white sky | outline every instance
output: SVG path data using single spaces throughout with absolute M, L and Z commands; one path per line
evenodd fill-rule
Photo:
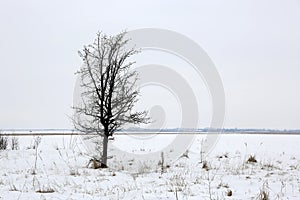
M 140 1 L 136 0 L 122 1 L 113 1 L 88 0 L 84 1 L 34 0 L 1 0 L 0 5 L 0 89 L 1 93 L 0 104 L 0 128 L 69 128 L 73 127 L 67 116 L 71 114 L 71 109 L 75 79 L 74 73 L 81 65 L 77 52 L 85 44 L 91 43 L 97 31 L 101 30 L 108 34 L 115 34 L 125 29 L 129 30 L 148 27 L 170 29 L 186 35 L 202 46 L 216 65 L 224 84 L 226 97 L 226 116 L 225 127 L 299 129 L 300 125 L 300 54 L 300 0 L 231 0 L 185 1 L 163 0 Z

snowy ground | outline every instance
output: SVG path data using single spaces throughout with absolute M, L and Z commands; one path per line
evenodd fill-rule
M 230 134 L 220 136 L 219 140 L 211 153 L 205 157 L 200 155 L 202 142 L 206 136 L 198 136 L 186 155 L 173 162 L 165 161 L 163 174 L 161 166 L 157 163 L 140 162 L 132 158 L 112 157 L 109 161 L 110 169 L 94 169 L 87 167 L 90 156 L 83 146 L 80 136 L 43 136 L 39 145 L 34 149 L 36 138 L 29 136 L 19 138 L 19 150 L 8 150 L 0 151 L 0 199 L 130 199 L 262 199 L 263 192 L 271 199 L 300 199 L 300 153 L 299 149 L 300 135 L 269 135 Z M 116 136 L 114 141 L 110 141 L 110 149 L 109 154 L 113 156 L 112 142 L 117 146 L 124 144 L 122 148 L 126 148 L 130 152 L 145 154 L 149 151 L 154 151 L 164 147 L 157 141 L 150 145 L 142 141 L 137 145 L 132 143 L 132 138 L 125 136 Z M 164 136 L 164 141 L 171 141 L 174 136 Z M 257 162 L 248 162 L 249 156 L 254 156 Z

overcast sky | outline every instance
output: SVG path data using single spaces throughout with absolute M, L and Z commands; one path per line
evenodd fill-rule
M 92 42 L 97 31 L 101 30 L 108 34 L 115 34 L 125 29 L 130 30 L 147 27 L 168 29 L 184 34 L 198 43 L 207 53 L 215 64 L 223 81 L 226 97 L 226 114 L 225 127 L 252 128 L 300 129 L 300 6 L 300 0 L 229 0 L 187 1 L 161 0 L 141 1 L 137 0 L 119 1 L 113 1 L 88 0 L 84 1 L 38 0 L 0 0 L 0 89 L 1 93 L 0 104 L 0 128 L 72 128 L 69 118 L 72 112 L 73 92 L 76 78 L 74 73 L 82 64 L 76 52 L 84 45 Z

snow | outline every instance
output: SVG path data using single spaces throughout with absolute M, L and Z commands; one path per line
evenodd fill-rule
M 300 199 L 300 153 L 299 149 L 300 135 L 277 135 L 225 134 L 220 136 L 219 140 L 209 155 L 201 157 L 201 145 L 206 135 L 198 135 L 186 155 L 169 162 L 166 153 L 163 174 L 159 163 L 136 159 L 135 154 L 146 155 L 150 152 L 155 152 L 164 147 L 163 141 L 170 142 L 174 135 L 151 138 L 151 143 L 145 139 L 134 143 L 132 136 L 115 136 L 115 140 L 110 140 L 108 155 L 113 156 L 109 161 L 109 169 L 94 169 L 86 167 L 92 155 L 86 148 L 86 142 L 79 136 L 43 136 L 37 148 L 33 148 L 36 137 L 29 136 L 19 137 L 20 150 L 0 150 L 0 199 L 131 199 L 247 199 L 257 199 L 262 191 L 268 193 L 270 199 Z M 252 163 L 247 161 L 250 155 L 255 156 L 256 162 Z M 116 148 L 122 149 L 126 154 L 116 154 Z M 203 168 L 203 163 L 207 163 L 208 168 Z M 232 191 L 232 196 L 227 196 L 228 191 Z M 158 157 L 156 161 L 160 161 L 162 157 Z

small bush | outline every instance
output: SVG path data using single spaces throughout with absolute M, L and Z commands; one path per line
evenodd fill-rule
M 257 163 L 257 161 L 254 155 L 249 155 L 251 156 L 247 159 L 247 163 Z
M 0 150 L 6 150 L 8 145 L 8 137 L 5 137 L 0 134 Z
M 269 200 L 269 193 L 267 191 L 261 190 L 257 199 L 260 200 Z
M 146 162 L 140 162 L 138 165 L 137 173 L 140 174 L 150 173 L 152 169 L 151 164 L 152 163 Z
M 19 148 L 19 139 L 16 137 L 12 137 L 11 140 L 11 149 L 14 150 L 18 150 Z
M 261 189 L 260 190 L 259 194 L 258 195 L 257 200 L 270 200 L 269 195 L 268 182 L 264 182 L 264 183 Z

